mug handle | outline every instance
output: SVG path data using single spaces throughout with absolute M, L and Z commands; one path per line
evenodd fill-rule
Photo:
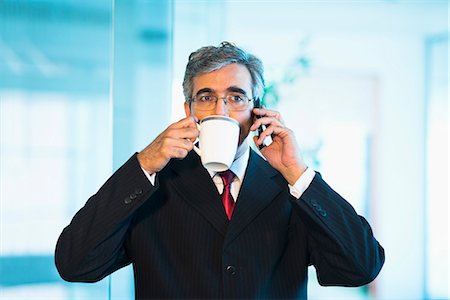
M 201 151 L 195 144 L 199 142 L 199 137 L 197 137 L 193 143 L 193 149 L 200 157 L 201 155 Z M 197 127 L 198 130 L 201 131 L 201 125 L 198 123 L 196 123 Z

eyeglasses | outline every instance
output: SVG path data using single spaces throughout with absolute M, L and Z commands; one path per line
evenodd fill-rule
M 230 111 L 241 111 L 245 110 L 249 107 L 249 103 L 254 99 L 251 99 L 244 94 L 236 92 L 227 94 L 225 97 L 220 97 L 207 93 L 199 94 L 194 96 L 191 100 L 195 109 L 206 111 L 215 110 L 216 104 L 219 99 L 223 99 L 223 100 L 227 107 Z

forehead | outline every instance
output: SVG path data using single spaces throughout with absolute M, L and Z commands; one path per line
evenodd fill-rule
M 244 90 L 251 94 L 251 76 L 249 70 L 243 65 L 234 63 L 225 66 L 219 69 L 212 72 L 200 75 L 193 78 L 193 91 L 194 95 L 200 89 L 208 88 L 216 92 L 222 92 L 226 91 L 229 87 L 238 87 Z

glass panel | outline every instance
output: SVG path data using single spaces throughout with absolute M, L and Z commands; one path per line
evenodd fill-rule
M 107 279 L 95 284 L 69 284 L 61 280 L 54 265 L 53 253 L 56 241 L 61 231 L 70 221 L 74 214 L 110 175 L 112 161 L 109 93 L 111 29 L 111 5 L 109 1 L 83 2 L 73 0 L 57 1 L 0 1 L 0 74 L 1 124 L 0 217 L 1 221 L 0 234 L 0 299 L 55 299 L 105 299 L 109 292 Z
M 428 264 L 426 278 L 429 297 L 433 299 L 444 299 L 450 297 L 449 290 L 449 247 L 449 168 L 449 126 L 448 85 L 448 37 L 444 36 L 431 39 L 428 44 L 428 72 L 427 76 L 428 90 L 428 107 L 427 158 L 428 162 L 427 175 L 427 218 L 428 222 L 427 231 L 427 256 Z
M 135 152 L 141 150 L 153 140 L 169 124 L 171 104 L 171 51 L 172 37 L 171 1 L 160 0 L 156 1 L 122 0 L 115 0 L 114 5 L 114 60 L 113 89 L 113 168 L 117 169 Z M 134 287 L 132 267 L 128 266 L 111 275 L 111 299 L 134 299 Z

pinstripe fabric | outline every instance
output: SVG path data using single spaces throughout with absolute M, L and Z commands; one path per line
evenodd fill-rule
M 183 160 L 172 160 L 159 174 L 154 188 L 143 175 L 135 156 L 119 169 L 76 215 L 69 226 L 65 228 L 57 243 L 55 259 L 59 271 L 64 280 L 90 282 L 98 280 L 127 264 L 133 263 L 137 299 L 162 298 L 279 298 L 306 299 L 307 265 L 314 264 L 317 269 L 320 283 L 326 285 L 356 286 L 368 283 L 378 274 L 384 261 L 384 251 L 373 236 L 369 224 L 361 217 L 357 216 L 352 207 L 336 193 L 317 175 L 300 200 L 296 200 L 290 195 L 285 180 L 259 156 L 252 152 L 231 221 L 227 219 L 220 197 L 214 184 L 195 153 L 191 153 Z

